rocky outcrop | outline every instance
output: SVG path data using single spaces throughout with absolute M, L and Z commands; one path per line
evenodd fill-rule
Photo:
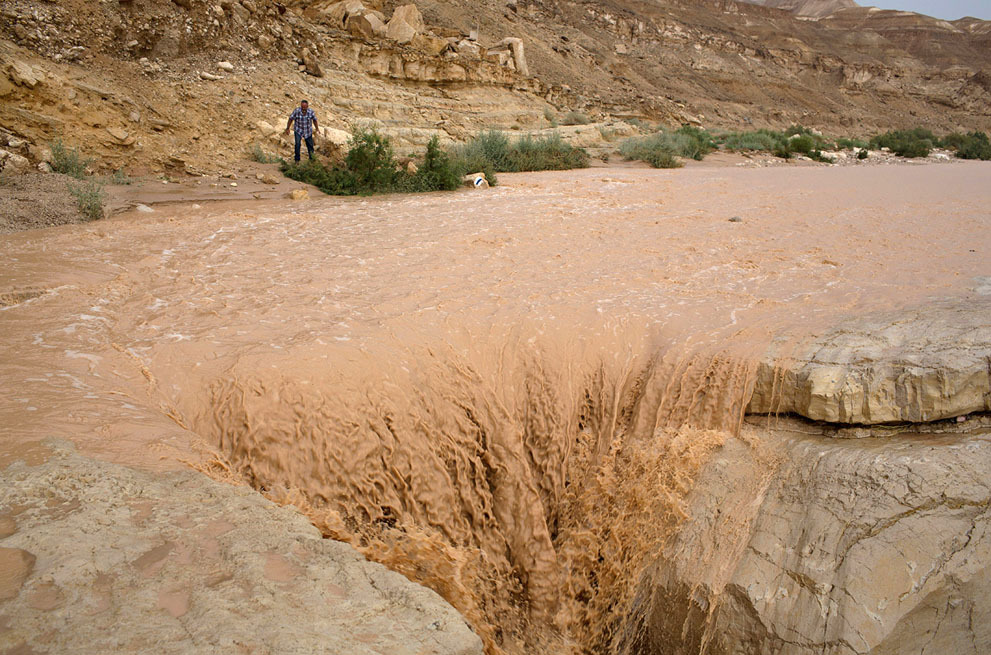
M 794 413 L 813 420 L 852 424 L 873 424 L 893 422 L 925 422 L 991 410 L 991 299 L 981 295 L 965 303 L 936 303 L 915 309 L 873 315 L 838 325 L 808 342 L 795 343 L 785 334 L 778 340 L 760 367 L 754 394 L 747 411 L 751 413 Z
M 225 485 L 193 472 L 157 476 L 81 457 L 58 446 L 59 454 L 36 468 L 17 463 L 0 473 L 0 593 L 0 650 L 7 652 L 89 652 L 228 653 L 239 650 L 256 653 L 312 653 L 481 655 L 481 642 L 457 613 L 435 593 L 361 557 L 351 546 L 326 539 L 297 511 L 274 505 L 249 488 Z
M 754 431 L 745 429 L 746 440 L 732 440 L 705 466 L 688 507 L 690 522 L 643 582 L 624 643 L 628 654 L 746 653 L 750 655 L 893 655 L 897 653 L 946 653 L 976 655 L 991 652 L 991 437 L 960 435 L 927 440 L 912 438 L 839 440 L 780 432 L 755 440 Z
M 839 10 L 859 6 L 852 0 L 743 0 L 752 4 L 756 4 L 788 11 L 800 16 L 818 18 L 832 14 Z

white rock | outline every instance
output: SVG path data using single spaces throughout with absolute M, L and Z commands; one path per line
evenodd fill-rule
M 230 62 L 226 61 L 222 61 L 217 64 L 218 69 L 228 72 L 232 72 L 234 69 L 234 65 Z
M 137 212 L 146 213 L 154 213 L 155 210 L 148 206 L 144 204 L 138 204 L 135 208 Z

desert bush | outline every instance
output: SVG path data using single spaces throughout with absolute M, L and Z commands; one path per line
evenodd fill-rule
M 544 170 L 567 170 L 588 167 L 590 158 L 588 154 L 584 149 L 572 146 L 566 142 L 557 133 L 544 136 L 536 137 L 529 135 L 525 135 L 516 140 L 512 145 L 509 152 L 508 165 L 504 170 L 508 172 L 539 171 Z
M 867 149 L 862 149 L 858 152 L 857 156 L 858 160 L 865 160 L 869 157 Z
M 766 129 L 760 129 L 755 131 L 739 132 L 733 132 L 720 135 L 717 140 L 728 150 L 735 151 L 762 151 L 773 152 L 778 149 L 786 146 L 786 137 L 781 133 Z
M 790 137 L 787 146 L 789 151 L 806 155 L 811 155 L 816 149 L 816 142 L 811 136 L 805 135 Z
M 852 150 L 855 148 L 865 149 L 869 148 L 869 142 L 860 139 L 850 138 L 839 138 L 836 142 L 837 148 L 845 150 Z
M 268 153 L 263 150 L 260 145 L 254 144 L 249 152 L 249 158 L 253 161 L 264 164 L 276 164 L 282 162 L 282 158 Z
M 86 175 L 86 168 L 91 162 L 91 160 L 84 159 L 80 154 L 77 149 L 66 147 L 61 139 L 56 139 L 49 145 L 52 155 L 50 164 L 54 172 L 64 174 L 77 179 L 83 179 Z
M 545 119 L 549 122 L 552 127 L 558 127 L 558 122 L 557 118 L 555 114 L 549 107 L 545 107 L 543 114 Z
M 491 185 L 495 177 L 494 172 L 513 172 L 586 168 L 589 164 L 589 155 L 584 149 L 571 146 L 556 134 L 539 137 L 525 135 L 513 141 L 500 131 L 490 130 L 478 134 L 472 141 L 451 147 L 450 154 L 456 168 L 465 173 L 484 172 Z
M 407 178 L 400 183 L 408 191 L 422 191 L 453 190 L 458 188 L 464 174 L 456 166 L 447 153 L 440 148 L 438 136 L 433 136 L 429 142 L 424 157 L 415 174 L 400 173 L 400 176 Z
M 560 123 L 564 125 L 585 125 L 592 122 L 590 117 L 583 113 L 575 111 L 569 111 L 560 119 Z
M 895 130 L 873 137 L 870 142 L 870 147 L 874 149 L 887 148 L 896 155 L 908 158 L 926 157 L 939 141 L 930 130 L 922 128 L 916 128 L 912 130 Z
M 967 134 L 955 133 L 948 135 L 941 140 L 941 143 L 944 147 L 956 150 L 957 157 L 964 159 L 968 159 L 991 160 L 991 142 L 988 135 L 979 131 L 975 131 Z
M 352 134 L 347 155 L 342 162 L 329 166 L 315 159 L 299 163 L 282 162 L 281 170 L 289 178 L 316 186 L 325 193 L 332 195 L 365 195 L 394 192 L 420 192 L 457 189 L 463 174 L 458 164 L 442 149 L 436 136 L 431 139 L 416 173 L 411 174 L 399 168 L 389 139 L 373 130 L 359 129 Z
M 642 137 L 632 137 L 623 141 L 618 149 L 625 159 L 642 161 L 655 168 L 677 168 L 682 166 L 677 157 L 677 140 L 672 138 L 670 132 L 660 132 L 653 135 Z
M 75 197 L 78 208 L 85 218 L 90 221 L 99 219 L 103 217 L 103 205 L 104 197 L 101 184 L 91 180 L 86 182 L 80 182 L 79 184 L 69 183 L 68 188 L 69 192 Z

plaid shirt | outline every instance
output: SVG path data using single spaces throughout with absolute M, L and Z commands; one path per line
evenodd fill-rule
M 312 108 L 308 108 L 304 111 L 301 107 L 296 107 L 289 118 L 294 121 L 294 132 L 304 138 L 312 137 L 313 131 L 313 122 L 317 119 Z

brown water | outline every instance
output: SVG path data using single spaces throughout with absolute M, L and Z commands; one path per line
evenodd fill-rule
M 373 557 L 438 590 L 466 615 L 492 651 L 606 652 L 622 629 L 637 577 L 682 520 L 681 501 L 691 488 L 694 473 L 743 419 L 755 363 L 772 336 L 786 330 L 797 342 L 851 314 L 973 294 L 974 277 L 991 275 L 991 166 L 959 165 L 826 169 L 597 170 L 505 176 L 506 186 L 482 192 L 179 209 L 4 237 L 0 293 L 1 463 L 35 451 L 46 436 L 70 437 L 87 453 L 147 468 L 168 468 L 188 459 L 215 473 L 240 476 L 274 499 L 299 504 L 327 534 L 352 541 Z M 212 463 L 196 456 L 200 440 L 218 449 Z

